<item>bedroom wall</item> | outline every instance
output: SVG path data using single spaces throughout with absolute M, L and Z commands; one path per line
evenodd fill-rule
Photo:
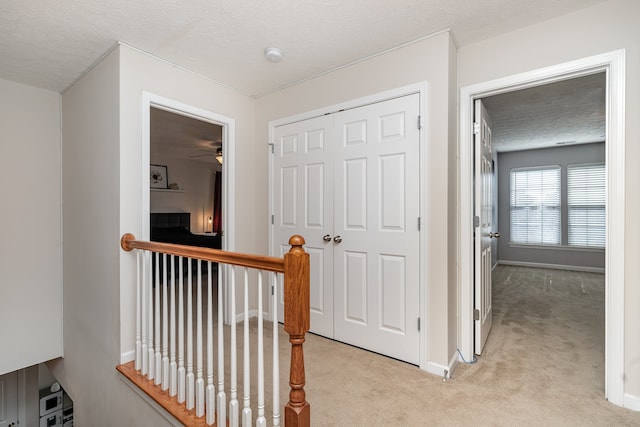
M 625 103 L 626 117 L 624 128 L 626 142 L 625 153 L 625 262 L 625 323 L 627 327 L 624 332 L 625 386 L 625 404 L 640 411 L 640 338 L 634 325 L 640 324 L 640 312 L 637 308 L 637 303 L 640 299 L 640 287 L 636 285 L 640 280 L 640 248 L 636 243 L 640 238 L 640 223 L 636 219 L 640 213 L 640 168 L 636 167 L 640 160 L 640 123 L 636 119 L 640 114 L 640 81 L 636 76 L 640 75 L 640 28 L 637 24 L 637 18 L 640 14 L 640 2 L 633 0 L 613 0 L 567 15 L 460 48 L 459 53 L 459 83 L 461 87 L 573 60 L 620 49 L 626 49 L 626 62 Z
M 157 158 L 151 157 L 151 164 L 167 165 L 169 183 L 178 183 L 181 192 L 161 191 L 150 191 L 150 206 L 151 212 L 189 212 L 191 216 L 190 228 L 192 232 L 202 232 L 211 231 L 207 219 L 212 216 L 213 206 L 214 174 L 218 167 L 212 163 L 176 158 Z
M 423 119 L 427 138 L 427 161 L 425 179 L 421 186 L 428 208 L 424 219 L 426 238 L 425 258 L 427 293 L 424 297 L 427 305 L 427 359 L 435 372 L 447 366 L 455 353 L 457 332 L 456 319 L 457 290 L 455 265 L 456 243 L 456 156 L 456 49 L 448 33 L 444 32 L 402 48 L 360 62 L 257 99 L 256 104 L 256 134 L 254 150 L 256 154 L 253 166 L 259 179 L 256 183 L 257 210 L 254 218 L 259 251 L 268 250 L 268 163 L 268 127 L 269 121 L 332 105 L 419 82 L 428 81 L 427 110 Z
M 62 311 L 61 186 L 61 98 L 58 93 L 0 79 L 0 197 L 3 201 L 3 208 L 0 212 L 0 222 L 3 226 L 0 250 L 0 331 L 2 354 L 0 358 L 0 375 L 43 362 L 62 355 Z
M 502 235 L 498 240 L 500 257 L 498 262 L 512 264 L 550 266 L 560 266 L 564 268 L 584 269 L 590 271 L 596 268 L 604 272 L 605 262 L 605 249 L 589 248 L 576 249 L 568 246 L 567 201 L 567 166 L 572 164 L 591 163 L 603 163 L 605 159 L 605 143 L 594 143 L 581 145 L 500 153 L 498 169 L 499 194 L 498 203 L 499 215 L 502 220 L 500 231 Z M 556 165 L 561 167 L 561 226 L 562 244 L 558 247 L 547 248 L 539 246 L 516 244 L 511 243 L 510 232 L 510 170 L 516 168 L 544 166 Z

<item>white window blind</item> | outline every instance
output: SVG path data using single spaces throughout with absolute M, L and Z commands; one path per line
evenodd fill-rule
M 605 247 L 606 229 L 606 207 L 605 164 L 591 165 L 569 165 L 567 169 L 568 225 L 568 244 L 576 246 L 599 247 Z
M 557 245 L 561 244 L 561 197 L 560 166 L 520 169 L 513 169 L 510 173 L 510 204 L 511 242 L 515 243 L 530 244 Z

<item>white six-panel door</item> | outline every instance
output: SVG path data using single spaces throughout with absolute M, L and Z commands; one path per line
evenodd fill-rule
M 493 172 L 492 153 L 492 122 L 481 100 L 477 99 L 475 103 L 474 123 L 476 123 L 474 131 L 476 196 L 475 211 L 478 218 L 478 224 L 476 228 L 475 247 L 475 308 L 477 315 L 475 321 L 475 354 L 481 354 L 489 334 L 492 324 L 492 250 L 491 239 L 495 236 L 499 237 L 497 230 L 493 230 L 492 215 L 493 210 L 492 201 Z
M 300 234 L 305 238 L 311 261 L 311 330 L 316 333 L 412 363 L 419 364 L 419 179 L 419 93 L 278 127 L 274 129 L 273 192 L 274 221 L 273 238 L 273 252 L 282 253 L 289 249 L 285 242 L 291 234 Z
M 333 167 L 333 153 L 330 144 L 333 131 L 333 118 L 328 115 L 275 128 L 274 134 L 273 173 L 272 181 L 275 188 L 272 192 L 274 213 L 273 242 L 272 252 L 281 256 L 289 250 L 288 240 L 291 235 L 298 234 L 304 237 L 306 242 L 305 249 L 310 254 L 310 290 L 311 326 L 314 333 L 333 338 L 333 290 L 331 277 L 333 273 L 333 243 L 324 241 L 322 237 L 333 229 L 333 191 L 332 187 Z M 279 305 L 280 321 L 283 321 L 283 293 L 280 289 L 278 301 Z
M 336 163 L 334 194 L 334 235 L 340 236 L 341 242 L 335 244 L 334 267 L 335 339 L 416 364 L 419 362 L 419 333 L 418 328 L 419 306 L 419 137 L 418 120 L 419 95 L 415 94 L 342 112 L 335 117 L 336 141 L 334 146 Z

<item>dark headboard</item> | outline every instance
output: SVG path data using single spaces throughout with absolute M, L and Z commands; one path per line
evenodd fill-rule
M 150 225 L 151 229 L 158 228 L 174 228 L 183 227 L 190 231 L 190 213 L 186 212 L 181 212 L 177 213 L 150 213 Z

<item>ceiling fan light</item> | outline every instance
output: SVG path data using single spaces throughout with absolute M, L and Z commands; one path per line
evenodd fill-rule
M 219 164 L 222 165 L 223 163 L 223 161 L 222 148 L 218 148 L 216 152 L 216 156 L 215 157 Z

